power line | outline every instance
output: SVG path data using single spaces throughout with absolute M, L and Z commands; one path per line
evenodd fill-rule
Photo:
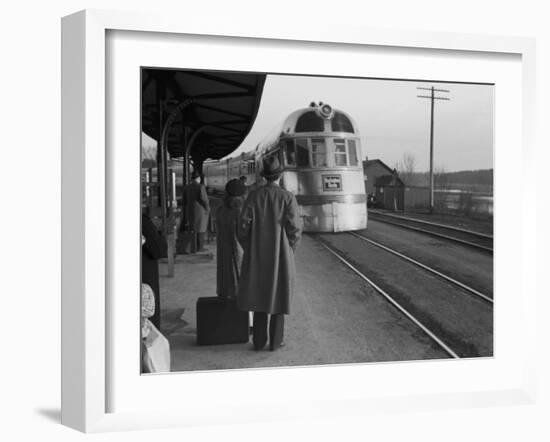
M 430 91 L 432 93 L 429 95 L 417 95 L 418 98 L 425 98 L 430 99 L 431 105 L 430 137 L 430 200 L 429 207 L 430 213 L 433 213 L 434 207 L 434 187 L 433 164 L 433 145 L 434 123 L 434 104 L 435 100 L 451 100 L 447 97 L 435 96 L 435 92 L 446 93 L 450 93 L 450 91 L 445 89 L 437 89 L 433 86 L 429 88 L 421 87 L 417 87 L 417 89 Z

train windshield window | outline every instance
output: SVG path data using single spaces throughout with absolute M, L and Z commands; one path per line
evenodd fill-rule
M 347 158 L 345 140 L 343 139 L 334 139 L 334 144 L 335 148 L 334 151 L 335 165 L 338 166 L 347 166 Z
M 309 167 L 309 153 L 308 148 L 307 139 L 296 139 L 296 158 L 298 167 Z
M 315 167 L 327 167 L 327 160 L 325 140 L 321 138 L 312 138 L 312 165 Z
M 293 140 L 287 140 L 285 144 L 285 154 L 286 162 L 287 166 L 295 167 L 296 165 L 296 155 L 295 148 Z
M 341 113 L 336 112 L 332 120 L 331 125 L 333 132 L 341 132 L 354 133 L 353 125 L 352 124 L 348 117 Z
M 349 163 L 350 166 L 357 166 L 358 162 L 356 146 L 356 142 L 357 141 L 349 139 L 351 140 L 348 140 Z
M 305 113 L 298 118 L 295 129 L 295 132 L 324 132 L 324 120 L 313 111 Z

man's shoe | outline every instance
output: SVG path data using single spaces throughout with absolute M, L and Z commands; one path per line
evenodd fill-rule
M 269 345 L 270 351 L 275 351 L 277 349 L 285 346 L 285 344 L 286 343 L 282 342 L 276 347 L 272 344 L 274 343 L 270 343 L 270 347 Z
M 266 344 L 265 342 L 263 345 L 260 345 L 253 342 L 253 347 L 254 351 L 259 351 L 263 350 Z

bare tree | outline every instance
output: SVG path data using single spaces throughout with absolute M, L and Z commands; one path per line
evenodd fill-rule
M 415 167 L 416 159 L 414 155 L 410 152 L 405 152 L 402 157 L 401 164 L 397 167 L 400 177 L 406 185 L 413 185 L 415 180 Z
M 415 157 L 412 153 L 408 152 L 407 152 L 403 154 L 402 164 L 403 162 L 403 168 L 405 172 L 410 174 L 415 172 L 415 165 L 416 161 Z

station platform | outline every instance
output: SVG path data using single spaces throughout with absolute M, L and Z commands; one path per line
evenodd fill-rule
M 175 277 L 167 277 L 166 263 L 160 263 L 160 279 L 162 331 L 170 342 L 172 371 L 204 370 L 314 365 L 411 360 L 437 359 L 446 357 L 422 332 L 361 279 L 343 265 L 312 236 L 305 234 L 296 254 L 297 277 L 295 294 L 291 302 L 291 312 L 285 319 L 285 346 L 273 352 L 267 349 L 259 352 L 253 351 L 252 343 L 213 346 L 197 346 L 196 341 L 196 302 L 199 297 L 216 296 L 216 241 L 206 244 L 207 252 L 191 255 L 178 255 L 175 264 Z

